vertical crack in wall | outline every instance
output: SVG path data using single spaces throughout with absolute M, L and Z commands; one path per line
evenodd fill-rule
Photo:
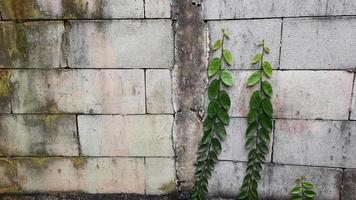
M 174 129 L 175 139 L 174 143 L 175 147 L 176 163 L 176 170 L 179 190 L 182 196 L 191 189 L 193 184 L 194 170 L 194 163 L 196 156 L 196 149 L 202 133 L 201 120 L 199 116 L 204 107 L 204 98 L 207 82 L 207 77 L 205 69 L 206 65 L 206 41 L 205 24 L 203 20 L 201 7 L 193 4 L 192 0 L 174 0 L 172 9 L 175 22 L 174 33 L 175 31 L 175 64 L 172 72 L 173 100 L 175 115 Z
M 355 70 L 352 84 L 351 93 L 350 101 L 349 112 L 348 120 L 351 120 L 351 115 L 353 110 L 352 109 L 354 100 L 355 102 L 356 100 L 354 99 L 353 99 L 355 86 L 356 70 Z

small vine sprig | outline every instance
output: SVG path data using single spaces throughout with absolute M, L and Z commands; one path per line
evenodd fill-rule
M 260 69 L 252 74 L 247 81 L 247 85 L 251 87 L 259 83 L 259 90 L 256 90 L 252 95 L 250 101 L 250 110 L 248 116 L 248 127 L 246 131 L 246 138 L 247 138 L 245 146 L 248 151 L 249 149 L 246 173 L 243 182 L 239 196 L 239 199 L 243 199 L 254 200 L 258 199 L 258 194 L 257 190 L 258 186 L 258 182 L 261 178 L 262 162 L 264 162 L 269 151 L 270 134 L 272 130 L 272 124 L 273 108 L 270 99 L 273 93 L 272 86 L 267 80 L 263 80 L 263 77 L 269 78 L 272 77 L 272 66 L 268 61 L 264 61 L 264 53 L 269 54 L 270 52 L 269 48 L 265 44 L 263 40 L 259 46 L 263 49 L 261 53 L 255 55 L 252 61 L 252 64 L 260 64 Z
M 211 176 L 216 164 L 218 161 L 218 156 L 222 151 L 221 141 L 225 140 L 227 134 L 225 127 L 229 124 L 230 120 L 228 113 L 231 105 L 231 101 L 229 95 L 223 88 L 223 86 L 232 87 L 234 80 L 232 73 L 227 68 L 223 68 L 223 63 L 226 63 L 229 67 L 233 62 L 233 58 L 231 53 L 228 49 L 224 48 L 224 41 L 229 38 L 229 34 L 224 29 L 223 31 L 222 38 L 216 41 L 212 47 L 212 52 L 221 49 L 221 53 L 220 58 L 213 58 L 208 67 L 208 75 L 210 78 L 214 78 L 210 83 L 208 87 L 208 95 L 209 101 L 207 113 L 203 123 L 203 131 L 204 133 L 198 149 L 198 156 L 196 161 L 195 180 L 194 186 L 189 199 L 196 200 L 205 200 L 206 195 L 208 192 L 208 180 Z
M 316 194 L 313 190 L 314 185 L 312 182 L 308 181 L 306 181 L 304 176 L 302 176 L 295 181 L 296 185 L 292 190 L 291 193 L 291 200 L 313 200 L 316 198 Z

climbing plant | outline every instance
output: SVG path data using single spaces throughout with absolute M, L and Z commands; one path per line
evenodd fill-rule
M 223 89 L 226 87 L 230 87 L 234 84 L 234 79 L 232 74 L 226 66 L 232 65 L 233 61 L 233 57 L 230 51 L 224 47 L 225 39 L 229 39 L 229 33 L 222 29 L 222 37 L 215 42 L 211 48 L 214 53 L 220 50 L 220 57 L 213 58 L 209 64 L 208 69 L 208 76 L 212 79 L 208 87 L 208 94 L 209 102 L 206 116 L 203 122 L 203 136 L 198 148 L 195 172 L 195 181 L 193 190 L 190 196 L 192 200 L 204 200 L 208 190 L 208 179 L 210 178 L 215 166 L 218 161 L 218 156 L 222 149 L 221 142 L 225 139 L 227 134 L 225 128 L 229 123 L 230 119 L 228 113 L 231 105 L 231 101 L 229 95 L 226 90 Z
M 260 64 L 260 69 L 252 73 L 247 80 L 247 86 L 250 87 L 257 85 L 259 89 L 253 92 L 249 103 L 250 110 L 248 114 L 248 127 L 246 131 L 246 142 L 245 147 L 248 151 L 249 149 L 246 173 L 243 182 L 239 196 L 239 199 L 244 199 L 253 200 L 258 199 L 258 194 L 257 190 L 258 186 L 258 182 L 261 178 L 262 162 L 264 162 L 269 151 L 270 134 L 272 130 L 272 122 L 273 108 L 270 99 L 272 96 L 273 92 L 271 84 L 266 79 L 272 77 L 272 67 L 270 63 L 264 60 L 264 55 L 270 53 L 269 49 L 265 44 L 263 40 L 259 45 L 261 48 L 261 53 L 256 54 L 252 60 L 252 64 Z
M 292 190 L 291 193 L 291 200 L 313 200 L 316 198 L 316 194 L 313 190 L 314 185 L 312 182 L 308 181 L 306 181 L 304 176 L 302 176 L 295 181 L 296 185 Z

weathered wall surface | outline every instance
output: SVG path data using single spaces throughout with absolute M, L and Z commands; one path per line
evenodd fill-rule
M 249 63 L 256 50 L 258 41 L 264 39 L 272 51 L 268 57 L 275 70 L 272 80 L 274 91 L 274 119 L 273 139 L 270 144 L 271 152 L 265 164 L 260 190 L 262 199 L 286 199 L 297 176 L 305 175 L 315 182 L 319 199 L 346 200 L 356 199 L 356 90 L 355 86 L 356 58 L 356 4 L 354 0 L 339 1 L 335 0 L 305 1 L 295 0 L 204 0 L 200 6 L 199 1 L 177 0 L 0 0 L 0 9 L 0 190 L 2 199 L 166 199 L 185 198 L 185 194 L 191 189 L 193 181 L 195 153 L 202 133 L 201 123 L 205 113 L 207 77 L 206 73 L 209 45 L 220 36 L 222 27 L 231 32 L 231 39 L 225 44 L 233 53 L 236 62 L 232 66 L 236 82 L 230 92 L 232 97 L 231 122 L 220 160 L 210 183 L 210 197 L 231 199 L 237 195 L 244 175 L 247 153 L 244 148 L 247 111 L 251 90 L 245 87 L 247 78 L 255 68 Z

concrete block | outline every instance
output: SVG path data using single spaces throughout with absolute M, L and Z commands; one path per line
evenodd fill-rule
M 5 0 L 0 2 L 0 9 L 3 19 L 77 19 L 114 18 L 144 18 L 144 9 L 143 0 L 129 0 L 131 1 L 123 0 L 79 0 L 75 1 L 71 0 L 17 0 L 16 1 L 10 0 Z
M 336 119 L 343 120 L 348 118 L 350 99 L 353 81 L 353 74 L 345 71 L 274 71 L 273 77 L 270 79 L 273 89 L 272 103 L 274 108 L 274 118 L 280 118 L 315 119 Z M 250 71 L 238 71 L 234 70 L 233 74 L 235 78 L 235 87 L 227 89 L 231 95 L 232 106 L 230 111 L 230 115 L 236 117 L 246 117 L 249 110 L 249 103 L 252 92 L 258 89 L 256 85 L 254 88 L 248 88 L 246 84 L 248 78 L 252 72 Z
M 149 20 L 143 21 L 123 20 L 117 21 L 70 21 L 71 27 L 68 36 L 70 39 L 69 43 L 68 62 L 70 67 L 79 68 L 170 68 L 173 64 L 173 32 L 170 20 Z
M 172 145 L 172 136 L 173 116 L 169 115 L 129 115 L 125 116 L 117 115 L 98 115 L 96 116 L 80 115 L 78 119 L 79 132 L 82 150 L 84 155 L 93 156 L 174 156 Z
M 74 192 L 97 193 L 134 193 L 143 194 L 145 189 L 144 159 L 138 158 L 54 158 L 24 158 L 17 161 L 19 185 L 24 192 Z
M 277 120 L 275 127 L 274 156 L 274 162 L 280 163 L 304 165 L 337 167 L 354 168 L 356 167 L 356 158 L 353 153 L 356 151 L 356 143 L 354 138 L 356 138 L 356 122 L 348 121 L 322 121 L 300 120 Z
M 172 192 L 176 190 L 176 182 L 175 163 L 174 158 L 145 158 L 145 163 L 146 185 L 146 194 L 154 195 L 158 195 L 167 194 Z
M 255 54 L 262 52 L 261 48 L 257 45 L 263 40 L 265 40 L 266 45 L 270 48 L 271 54 L 266 54 L 265 59 L 271 62 L 271 63 L 274 68 L 278 68 L 280 43 L 281 29 L 281 19 L 264 19 L 262 20 L 254 20 L 222 21 L 216 21 L 208 22 L 210 41 L 210 48 L 215 42 L 215 41 L 222 38 L 222 29 L 227 30 L 230 34 L 230 39 L 225 40 L 224 47 L 230 50 L 233 54 L 234 62 L 231 68 L 238 69 L 259 69 L 260 65 L 252 65 L 251 62 Z M 211 54 L 210 57 L 220 57 L 221 49 Z
M 171 10 L 172 0 L 145 0 L 145 17 L 148 18 L 170 18 L 171 16 Z
M 339 199 L 340 188 L 339 186 L 342 181 L 342 169 L 325 168 L 301 166 L 277 165 L 264 165 L 262 173 L 262 179 L 259 184 L 258 191 L 261 199 L 288 199 L 290 196 L 290 192 L 294 186 L 294 181 L 301 176 L 306 176 L 310 180 L 315 183 L 315 190 L 318 195 L 318 199 Z M 246 164 L 240 162 L 236 163 L 227 161 L 223 161 L 218 163 L 217 167 L 210 181 L 209 188 L 209 195 L 213 197 L 219 197 L 233 198 L 238 195 L 245 173 Z
M 55 21 L 49 21 L 17 23 L 8 21 L 4 22 L 0 22 L 0 27 L 1 31 L 0 38 L 0 68 L 56 68 L 65 66 L 65 61 L 61 49 L 63 41 L 62 34 L 63 36 L 65 30 L 63 22 Z
M 150 113 L 173 113 L 172 97 L 171 74 L 169 70 L 162 69 L 162 70 L 158 69 L 155 69 L 151 70 L 146 70 L 146 94 L 147 112 Z
M 75 156 L 79 154 L 78 146 L 77 142 L 76 119 L 74 115 L 0 115 L 0 152 L 1 156 L 44 156 L 48 155 L 55 156 Z
M 337 1 L 324 0 L 314 1 L 286 0 L 282 1 L 278 0 L 226 0 L 222 1 L 210 0 L 204 0 L 203 3 L 204 18 L 208 20 L 217 19 L 232 19 L 255 18 L 287 17 L 310 16 L 324 16 L 351 15 L 355 15 L 356 13 L 355 9 L 356 5 L 353 0 Z
M 356 200 L 356 170 L 354 169 L 346 169 L 344 172 L 343 180 L 342 184 L 342 188 L 341 199 L 346 200 Z
M 340 18 L 297 18 L 285 19 L 283 23 L 283 32 L 281 56 L 281 69 L 350 69 L 355 68 L 356 57 L 352 53 L 356 51 L 356 38 L 353 36 L 356 35 L 356 17 L 344 17 Z
M 59 71 L 49 70 L 17 70 L 12 72 L 11 81 L 15 83 L 16 91 L 16 96 L 13 103 L 13 109 L 14 113 L 87 113 L 114 114 L 118 113 L 123 114 L 136 114 L 145 112 L 144 75 L 143 70 L 63 70 Z

